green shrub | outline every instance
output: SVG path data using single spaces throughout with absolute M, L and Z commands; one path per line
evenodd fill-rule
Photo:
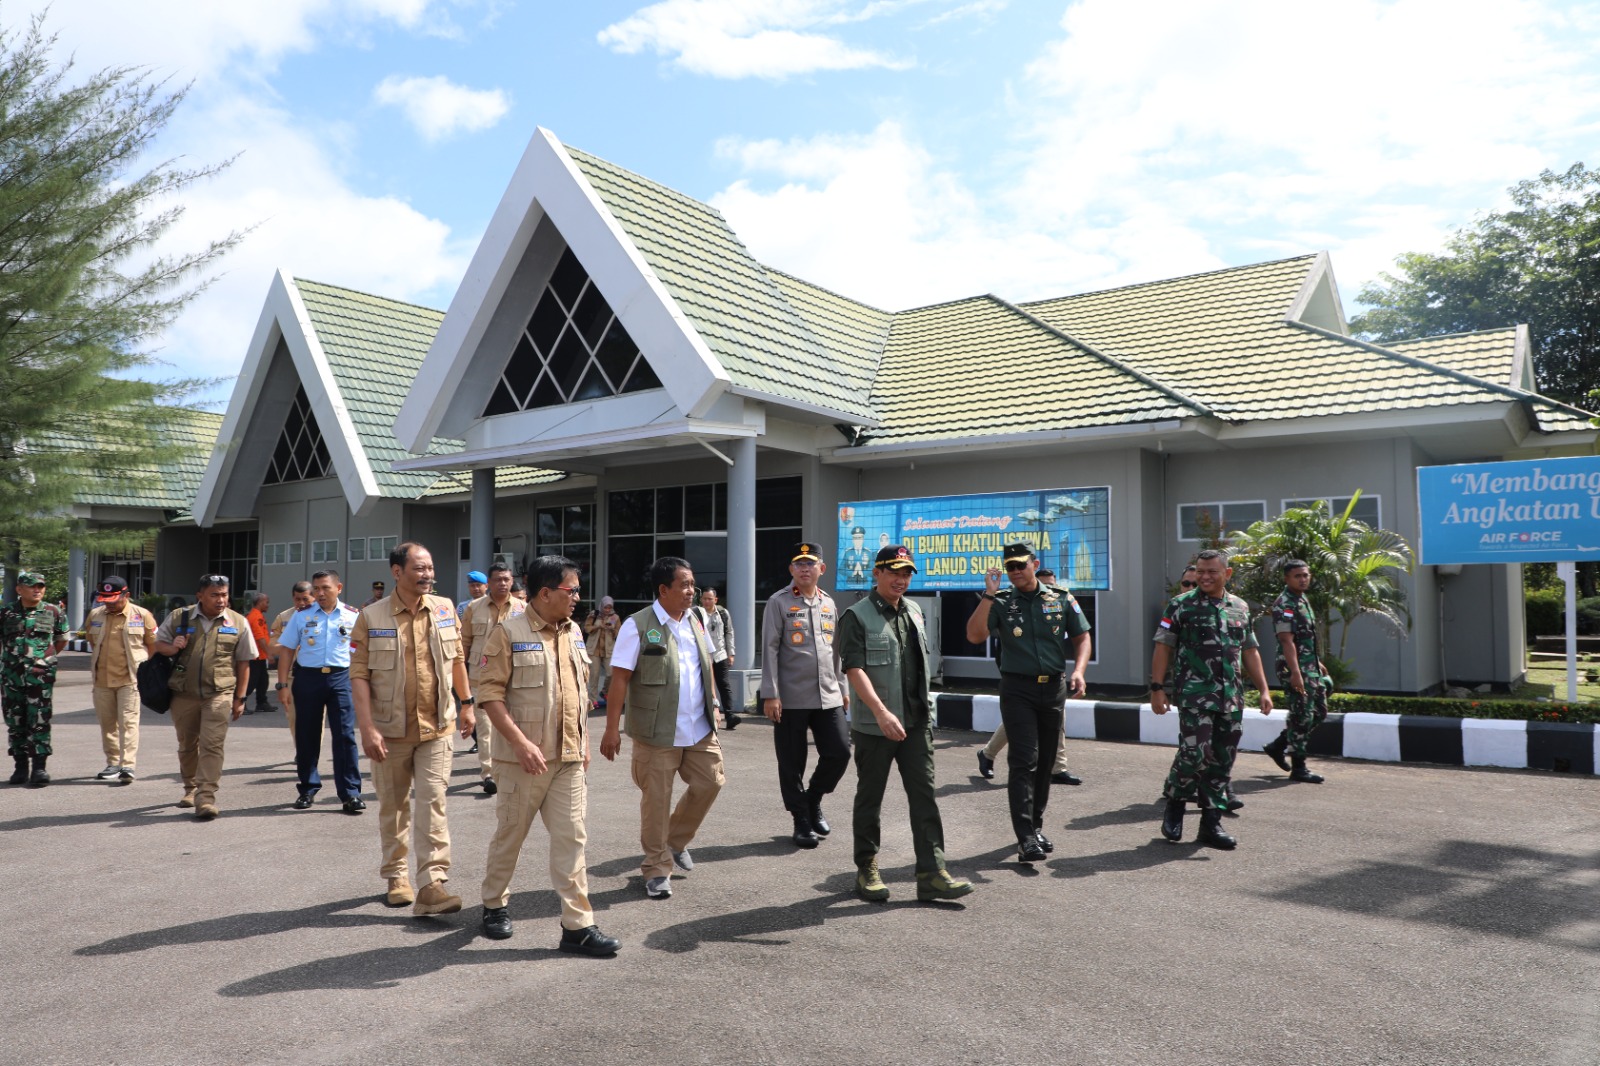
M 1329 696 L 1329 711 L 1395 714 L 1441 717 L 1593 723 L 1600 722 L 1600 705 L 1506 700 L 1472 700 L 1437 698 L 1381 696 L 1336 692 Z
M 1600 634 L 1600 596 L 1578 599 L 1577 604 L 1577 632 L 1582 635 L 1591 635 Z
M 1560 635 L 1564 633 L 1564 592 L 1561 588 L 1529 589 L 1525 594 L 1525 614 L 1526 634 L 1529 640 L 1539 636 Z

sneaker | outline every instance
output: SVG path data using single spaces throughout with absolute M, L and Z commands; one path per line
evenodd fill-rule
M 883 881 L 875 861 L 859 869 L 856 881 L 856 891 L 859 897 L 870 902 L 881 902 L 890 899 L 890 890 Z
M 945 868 L 930 874 L 919 873 L 917 877 L 918 885 L 917 892 L 919 901 L 952 900 L 969 894 L 973 889 L 971 882 L 953 879 Z
M 494 908 L 485 907 L 482 917 L 481 924 L 483 933 L 488 939 L 501 940 L 512 938 L 513 933 L 512 923 L 506 907 Z
M 118 778 L 118 784 L 129 784 L 136 778 L 132 768 L 123 768 L 119 771 Z
M 431 915 L 455 913 L 461 910 L 462 902 L 460 897 L 449 894 L 444 886 L 445 882 L 441 880 L 434 880 L 424 887 L 417 895 L 413 908 L 413 915 L 418 917 Z
M 407 876 L 400 876 L 388 878 L 385 901 L 388 906 L 397 907 L 412 904 L 417 898 Z
M 691 872 L 694 868 L 694 862 L 691 853 L 687 847 L 681 851 L 673 851 L 673 857 L 674 863 L 677 867 L 685 872 Z
M 120 768 L 113 764 L 108 764 L 104 769 L 95 775 L 97 780 L 108 780 L 118 776 L 120 772 Z
M 645 884 L 645 891 L 648 898 L 655 899 L 668 899 L 672 894 L 669 876 L 662 876 L 648 879 Z

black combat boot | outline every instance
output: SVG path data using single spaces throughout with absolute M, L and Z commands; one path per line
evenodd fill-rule
M 819 841 L 808 816 L 801 814 L 793 814 L 794 829 L 792 839 L 794 844 L 803 849 L 813 849 L 818 846 Z
M 822 811 L 822 796 L 808 793 L 807 800 L 809 815 L 809 821 L 816 836 L 825 837 L 831 833 L 831 825 L 826 819 Z
M 25 755 L 14 756 L 15 768 L 9 779 L 10 784 L 23 784 L 29 778 L 29 757 Z
M 1295 756 L 1293 760 L 1293 765 L 1290 774 L 1290 780 L 1305 783 L 1322 783 L 1325 779 L 1320 775 L 1308 770 L 1303 756 Z
M 1232 812 L 1236 811 L 1244 806 L 1243 801 L 1238 798 L 1230 781 L 1225 787 L 1225 798 L 1228 812 Z
M 1183 820 L 1185 808 L 1185 801 L 1180 799 L 1170 799 L 1166 803 L 1164 816 L 1161 829 L 1164 837 L 1173 843 L 1182 840 L 1183 830 Z
M 1202 812 L 1201 823 L 1197 839 L 1199 843 L 1223 850 L 1233 850 L 1236 846 L 1238 841 L 1221 828 L 1221 810 L 1208 808 Z
M 1286 755 L 1287 737 L 1286 729 L 1273 741 L 1263 747 L 1263 752 L 1269 756 L 1278 767 L 1286 772 L 1290 771 L 1291 767 Z
M 32 762 L 33 768 L 29 781 L 30 787 L 44 787 L 50 783 L 50 776 L 46 769 L 46 765 L 48 756 L 40 755 L 34 755 Z

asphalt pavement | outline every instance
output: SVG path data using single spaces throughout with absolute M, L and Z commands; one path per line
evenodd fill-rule
M 290 738 L 281 712 L 246 716 L 230 730 L 218 820 L 201 824 L 180 808 L 174 734 L 166 717 L 144 712 L 137 781 L 122 787 L 92 778 L 103 764 L 83 660 L 69 652 L 58 696 L 51 786 L 0 786 L 0 863 L 18 892 L 5 923 L 0 1064 L 506 1063 L 1063 1064 L 1583 1064 L 1600 1062 L 1600 782 L 1561 774 L 1319 760 L 1327 784 L 1293 785 L 1261 754 L 1240 755 L 1235 786 L 1247 806 L 1226 825 L 1241 841 L 1231 854 L 1195 846 L 1192 812 L 1182 845 L 1161 840 L 1157 799 L 1172 748 L 1069 741 L 1081 788 L 1056 787 L 1046 821 L 1056 854 L 1033 868 L 1015 862 L 1003 782 L 976 776 L 977 733 L 939 732 L 936 772 L 951 869 L 978 887 L 959 903 L 917 904 L 903 794 L 891 780 L 881 862 L 894 899 L 876 906 L 854 898 L 850 840 L 853 769 L 826 807 L 835 831 L 817 850 L 797 851 L 777 795 L 770 727 L 758 718 L 723 736 L 729 781 L 692 847 L 696 865 L 665 902 L 645 899 L 638 867 L 637 794 L 623 759 L 591 767 L 588 862 L 597 923 L 624 947 L 609 961 L 562 955 L 542 827 L 530 834 L 513 888 L 514 939 L 493 942 L 479 935 L 479 889 L 495 806 L 477 787 L 477 756 L 458 754 L 450 800 L 454 889 L 467 903 L 460 914 L 422 920 L 382 904 L 376 812 L 345 816 L 328 786 L 314 809 L 297 813 Z

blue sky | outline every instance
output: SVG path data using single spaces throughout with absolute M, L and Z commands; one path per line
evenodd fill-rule
M 209 290 L 161 343 L 167 373 L 233 376 L 242 360 L 274 269 L 444 308 L 534 127 L 720 207 L 759 260 L 891 310 L 991 291 L 1018 300 L 1077 292 L 1328 249 L 1346 302 L 1402 251 L 1436 249 L 1450 230 L 1503 203 L 1507 185 L 1591 157 L 1600 126 L 1600 9 L 1550 0 L 1354 0 L 1300 3 L 1224 0 L 667 0 L 651 4 L 610 0 L 54 0 L 48 24 L 82 68 L 140 64 L 194 88 L 153 155 L 206 163 L 242 153 L 229 172 L 193 190 L 172 246 L 193 247 L 226 230 L 256 226 Z M 0 24 L 14 30 L 43 0 L 0 0 Z

